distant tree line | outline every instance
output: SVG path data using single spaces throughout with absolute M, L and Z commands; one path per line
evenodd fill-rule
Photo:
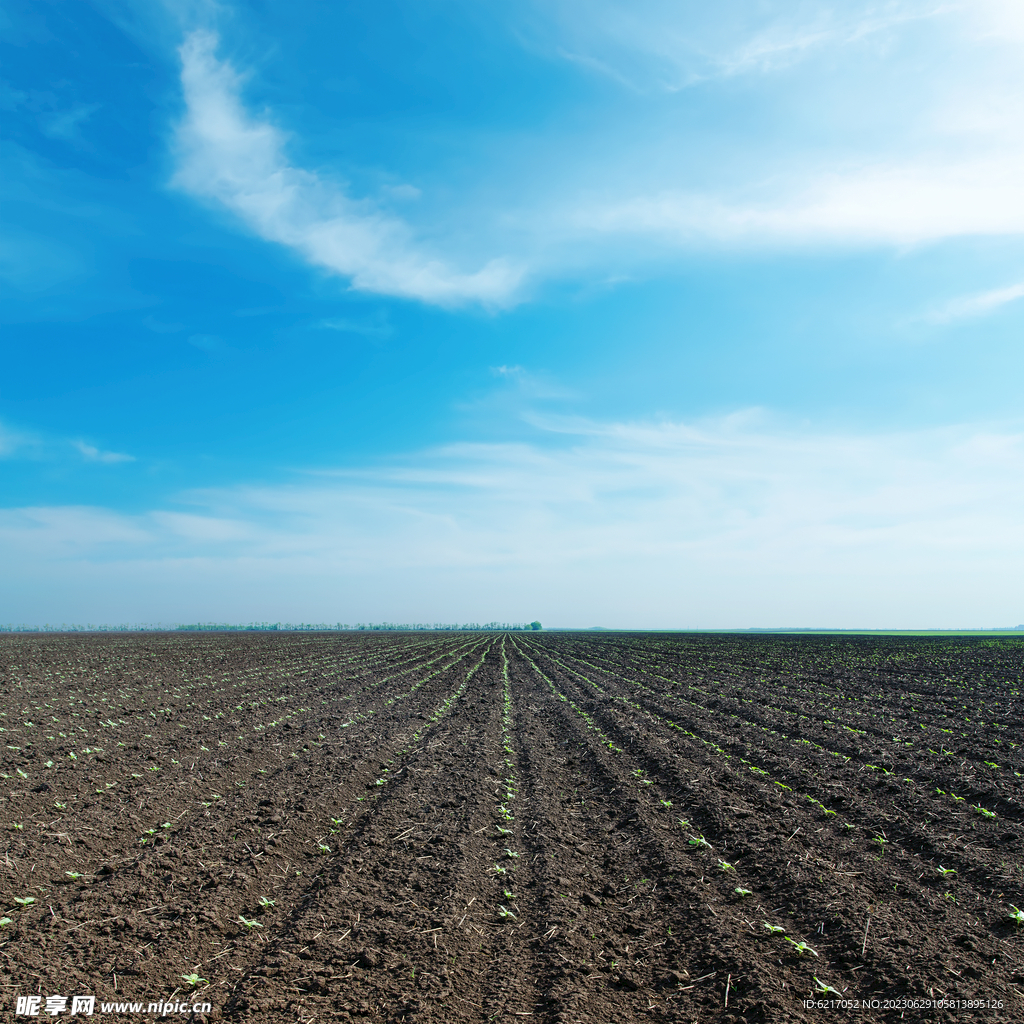
M 519 631 L 541 630 L 542 626 L 539 621 L 528 623 L 505 623 L 495 621 L 484 624 L 474 623 L 459 624 L 427 623 L 360 623 L 353 626 L 345 623 L 276 623 L 263 622 L 244 625 L 227 623 L 197 623 L 168 626 L 163 624 L 144 624 L 98 625 L 90 624 L 0 625 L 0 633 L 116 632 L 174 631 L 185 632 L 300 631 L 342 631 L 346 630 L 373 631 Z
M 431 631 L 522 631 L 539 630 L 543 627 L 539 621 L 528 623 L 506 623 L 494 621 L 483 624 L 475 623 L 456 624 L 428 623 L 409 623 L 405 624 L 387 623 L 368 624 L 362 623 L 358 624 L 353 628 L 357 630 L 388 631 L 404 631 L 408 630 Z

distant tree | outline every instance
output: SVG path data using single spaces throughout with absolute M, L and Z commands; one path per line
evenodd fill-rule
M 532 621 L 530 625 L 531 630 L 538 631 L 542 629 L 542 624 L 538 621 Z

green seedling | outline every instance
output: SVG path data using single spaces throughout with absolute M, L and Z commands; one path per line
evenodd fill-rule
M 503 836 L 512 835 L 512 830 L 504 828 L 500 826 L 496 826 L 498 833 Z
M 321 843 L 318 846 L 318 853 L 323 854 L 329 854 L 331 851 L 329 846 L 325 844 Z
M 680 818 L 678 819 L 680 826 L 684 829 L 688 829 L 692 828 L 691 824 L 688 820 Z
M 698 848 L 705 848 L 709 850 L 713 849 L 710 843 L 702 836 L 692 836 L 688 841 L 688 845 Z
M 734 888 L 734 892 L 742 897 L 752 895 L 753 891 L 745 888 L 739 887 Z
M 189 974 L 181 976 L 182 980 L 194 987 L 201 983 L 208 984 L 208 980 L 199 976 L 198 974 L 193 972 Z
M 1024 926 L 1024 912 L 1011 904 L 1011 913 L 1007 914 L 1007 918 L 1015 923 L 1015 925 L 1019 927 Z
M 15 897 L 13 901 L 23 907 L 29 906 L 36 902 L 35 897 L 27 896 L 22 898 Z
M 13 922 L 11 918 L 5 916 L 5 917 L 0 918 L 0 927 L 5 927 Z
M 785 935 L 785 928 L 782 926 L 769 924 L 767 921 L 763 921 L 763 926 L 764 930 L 773 935 L 778 934 Z
M 264 908 L 271 907 L 275 906 L 275 901 L 264 896 L 259 897 L 259 905 Z
M 516 899 L 515 895 L 507 889 L 503 889 L 503 894 L 506 899 L 513 901 Z
M 659 803 L 667 809 L 671 809 L 673 805 L 672 801 L 665 799 L 661 799 Z
M 503 867 L 496 864 L 492 870 L 495 874 L 506 875 L 508 871 Z
M 841 997 L 841 992 L 817 978 L 816 976 L 812 976 L 814 981 L 816 984 L 815 991 L 820 994 L 833 994 L 834 996 Z
M 719 859 L 717 866 L 721 871 L 726 872 L 731 870 L 735 870 L 731 864 L 724 860 Z
M 792 938 L 786 937 L 785 941 L 791 945 L 797 953 L 801 955 L 805 953 L 809 953 L 817 957 L 818 953 L 805 942 L 803 941 L 798 942 Z
M 262 928 L 263 926 L 261 923 L 255 920 L 246 919 L 243 915 L 239 915 L 239 922 L 250 929 L 255 928 Z
M 61 810 L 65 810 L 67 806 L 66 803 L 63 803 L 55 801 L 54 806 L 55 808 Z
M 936 869 L 938 873 L 944 877 L 951 875 L 955 875 L 957 873 L 956 869 L 947 869 L 940 865 Z
M 988 819 L 993 819 L 997 816 L 995 813 L 978 805 L 974 805 L 973 808 L 979 814 Z
M 65 871 L 65 875 L 69 877 L 74 880 L 76 880 L 82 877 L 82 873 L 75 871 Z
M 516 919 L 516 915 L 503 906 L 499 906 L 498 911 L 500 917 L 505 918 Z
M 520 856 L 520 854 L 506 847 L 504 852 L 506 857 L 518 859 Z
M 23 830 L 23 824 L 19 823 L 13 823 L 12 826 L 15 830 Z

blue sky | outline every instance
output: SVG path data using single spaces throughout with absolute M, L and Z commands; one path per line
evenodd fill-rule
M 531 620 L 560 625 L 668 628 L 765 626 L 958 627 L 1013 625 L 1024 620 L 1024 357 L 1024 10 L 1011 0 L 778 3 L 578 0 L 229 3 L 11 2 L 2 16 L 3 360 L 0 375 L 0 622 L 351 621 Z

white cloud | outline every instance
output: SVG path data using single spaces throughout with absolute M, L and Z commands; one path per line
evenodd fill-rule
M 310 476 L 290 486 L 249 486 L 190 494 L 191 511 L 160 509 L 136 516 L 101 510 L 29 509 L 0 512 L 0 547 L 17 583 L 0 609 L 0 620 L 30 621 L 26 601 L 45 619 L 97 618 L 100 605 L 111 620 L 238 619 L 258 618 L 455 620 L 528 617 L 564 624 L 642 626 L 832 625 L 837 626 L 981 626 L 1021 620 L 1019 579 L 1024 575 L 1024 433 L 968 427 L 868 436 L 783 429 L 756 412 L 700 423 L 607 423 L 539 418 L 535 444 L 454 444 L 365 470 L 338 470 Z M 72 596 L 81 593 L 93 612 L 76 611 Z
M 605 160 L 580 167 L 577 177 L 536 219 L 567 245 L 582 238 L 592 253 L 606 255 L 617 238 L 656 243 L 658 256 L 701 247 L 919 245 L 953 237 L 1024 234 L 1024 60 L 1024 17 L 1021 4 L 990 0 L 969 3 L 914 0 L 836 4 L 772 2 L 752 5 L 742 0 L 700 7 L 659 0 L 633 2 L 566 0 L 544 6 L 535 35 L 548 34 L 547 48 L 643 91 L 676 90 L 702 83 L 702 89 L 648 103 L 650 132 L 637 103 L 637 123 L 608 135 Z M 722 80 L 757 73 L 758 81 L 726 83 Z
M 944 323 L 982 316 L 1024 297 L 1024 282 L 1017 284 L 957 298 L 935 309 L 922 319 L 935 323 Z
M 500 305 L 510 302 L 521 280 L 521 270 L 498 258 L 473 273 L 460 272 L 422 249 L 406 223 L 379 210 L 367 201 L 357 201 L 313 172 L 292 166 L 285 155 L 283 134 L 269 122 L 251 117 L 241 105 L 239 77 L 230 65 L 216 58 L 217 36 L 200 29 L 191 33 L 180 50 L 186 113 L 178 129 L 179 165 L 173 182 L 188 193 L 215 201 L 234 213 L 262 238 L 293 248 L 308 262 L 349 278 L 355 289 L 416 299 L 444 306 L 475 302 Z
M 79 440 L 71 443 L 77 449 L 86 461 L 110 464 L 135 461 L 135 457 L 128 454 L 100 450 L 96 447 Z
M 576 229 L 596 233 L 653 236 L 674 244 L 885 244 L 910 245 L 963 235 L 1007 235 L 1024 233 L 1024 153 L 1004 159 L 982 160 L 942 166 L 939 162 L 858 168 L 843 172 L 822 170 L 816 177 L 796 176 L 781 186 L 776 180 L 761 187 L 766 199 L 754 202 L 725 195 L 675 191 L 577 208 L 573 216 Z
M 24 434 L 7 427 L 0 421 L 0 458 L 10 457 L 18 450 L 23 448 L 27 444 L 33 443 L 34 439 L 30 438 Z
M 843 47 L 882 36 L 907 23 L 934 17 L 954 5 L 926 0 L 847 0 L 840 4 L 778 0 L 752 4 L 745 0 L 722 0 L 712 5 L 679 4 L 676 0 L 545 0 L 535 5 L 536 15 L 525 27 L 525 37 L 535 46 L 637 89 L 676 91 L 716 79 L 748 74 L 767 74 L 783 69 L 827 47 Z

